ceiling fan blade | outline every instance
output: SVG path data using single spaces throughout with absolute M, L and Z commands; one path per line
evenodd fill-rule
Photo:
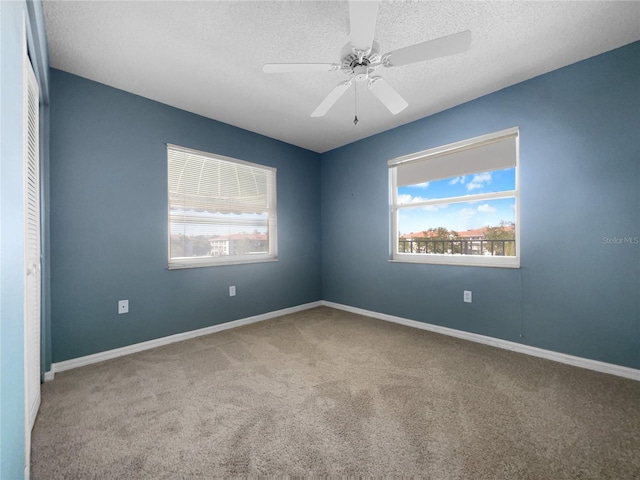
M 409 105 L 392 86 L 383 78 L 378 76 L 370 77 L 370 80 L 368 86 L 371 91 L 390 112 L 395 115 L 405 109 Z
M 263 73 L 278 73 L 301 72 L 308 72 L 331 71 L 340 69 L 341 65 L 328 63 L 285 63 L 281 64 L 263 64 Z
M 383 58 L 383 64 L 388 67 L 404 65 L 414 63 L 467 51 L 470 47 L 471 41 L 471 31 L 465 31 L 431 40 L 396 50 L 387 54 Z
M 374 34 L 378 9 L 378 1 L 359 1 L 353 0 L 349 2 L 350 28 L 350 38 L 352 46 L 357 50 L 362 51 L 367 51 L 373 46 Z
M 325 115 L 326 113 L 346 91 L 351 85 L 352 81 L 350 80 L 339 84 L 336 86 L 314 111 L 311 115 L 311 117 L 320 117 Z

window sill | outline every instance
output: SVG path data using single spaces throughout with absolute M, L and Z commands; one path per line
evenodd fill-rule
M 178 262 L 168 265 L 168 270 L 174 270 L 209 267 L 217 267 L 234 265 L 253 264 L 257 263 L 278 262 L 278 257 L 270 257 L 268 258 L 262 258 L 258 259 L 250 258 L 235 259 L 226 261 L 206 262 L 198 261 L 191 262 L 187 261 L 182 262 Z
M 520 257 L 487 257 L 475 256 L 449 255 L 394 255 L 396 256 L 388 261 L 391 263 L 409 263 L 431 265 L 473 266 L 478 267 L 503 268 L 520 268 Z

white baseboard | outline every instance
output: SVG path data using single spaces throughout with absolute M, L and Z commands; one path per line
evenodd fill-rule
M 467 340 L 550 360 L 600 372 L 640 381 L 640 370 L 608 363 L 565 354 L 500 339 L 435 325 L 385 314 L 327 301 L 321 301 L 322 305 L 382 320 Z
M 45 382 L 49 376 L 52 381 L 55 374 L 64 371 L 89 365 L 111 359 L 189 339 L 270 319 L 276 317 L 298 312 L 317 307 L 322 305 L 322 301 L 318 301 L 266 313 L 195 330 L 156 339 L 89 355 L 51 364 L 51 370 L 45 373 Z
M 332 302 L 322 300 L 216 325 L 131 345 L 111 350 L 52 364 L 51 370 L 45 373 L 45 381 L 52 381 L 56 373 L 92 364 L 173 343 L 281 316 L 302 311 L 320 306 L 325 306 L 407 326 L 450 336 L 562 363 L 635 380 L 640 382 L 640 370 L 556 352 L 509 341 L 408 319 Z

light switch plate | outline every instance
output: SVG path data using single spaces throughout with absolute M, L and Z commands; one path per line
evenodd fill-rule
M 470 291 L 466 291 L 465 289 L 463 297 L 465 303 L 472 303 L 472 292 Z

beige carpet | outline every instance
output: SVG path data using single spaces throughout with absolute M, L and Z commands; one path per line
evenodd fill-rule
M 226 331 L 59 374 L 42 388 L 42 405 L 33 431 L 32 470 L 33 479 L 180 479 L 268 475 L 311 476 L 418 476 L 435 479 L 640 479 L 640 383 L 322 307 Z

